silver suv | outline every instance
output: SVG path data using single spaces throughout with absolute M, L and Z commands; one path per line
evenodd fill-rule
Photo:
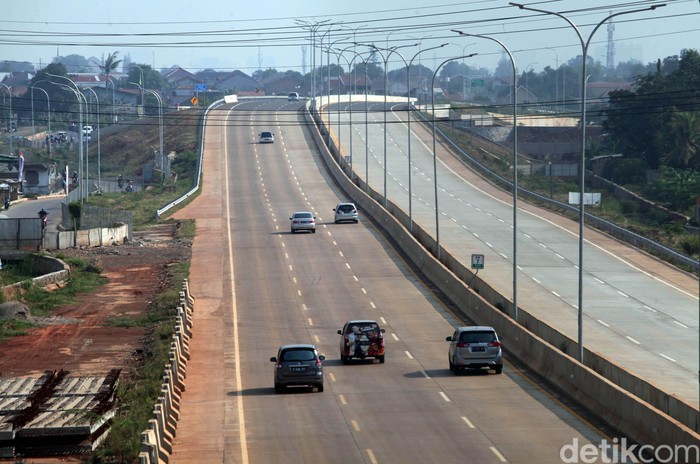
M 318 354 L 314 345 L 310 344 L 291 344 L 281 346 L 278 350 L 277 356 L 270 358 L 270 361 L 275 363 L 274 382 L 275 393 L 282 393 L 289 386 L 307 386 L 316 387 L 319 392 L 323 392 L 324 388 L 323 383 L 323 377 L 322 362 L 326 357 Z
M 503 366 L 501 342 L 494 328 L 487 326 L 465 326 L 457 328 L 452 336 L 447 336 L 446 340 L 451 342 L 449 348 L 448 356 L 449 368 L 456 375 L 462 370 L 469 368 L 477 369 L 482 368 L 489 368 L 494 370 L 496 374 L 501 374 Z

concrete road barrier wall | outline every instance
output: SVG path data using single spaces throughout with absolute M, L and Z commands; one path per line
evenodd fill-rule
M 630 374 L 623 369 L 588 351 L 584 359 L 594 359 L 593 365 L 599 372 L 579 362 L 558 348 L 566 346 L 577 352 L 576 343 L 541 321 L 521 310 L 518 317 L 525 322 L 518 324 L 507 314 L 512 313 L 512 304 L 441 248 L 439 262 L 435 257 L 437 245 L 432 237 L 414 223 L 412 235 L 405 226 L 408 219 L 401 210 L 389 202 L 385 210 L 381 205 L 381 196 L 367 187 L 362 180 L 348 177 L 344 160 L 334 145 L 326 148 L 321 132 L 314 129 L 314 137 L 321 155 L 335 180 L 363 213 L 381 227 L 433 284 L 458 306 L 464 315 L 475 323 L 494 326 L 505 339 L 504 344 L 508 353 L 518 358 L 575 400 L 637 443 L 654 446 L 671 445 L 697 445 L 700 441 L 698 430 L 698 412 L 693 408 Z M 322 124 L 322 116 L 307 114 L 310 128 L 316 127 L 315 123 Z
M 149 420 L 148 429 L 142 432 L 141 447 L 139 457 L 139 464 L 167 464 L 172 453 L 173 438 L 176 436 L 182 396 L 185 389 L 186 366 L 189 359 L 189 343 L 192 332 L 192 317 L 194 310 L 194 297 L 190 294 L 188 280 L 184 280 L 177 312 L 175 333 L 173 333 L 168 363 L 165 367 L 161 389 L 161 393 L 154 406 L 153 417 Z

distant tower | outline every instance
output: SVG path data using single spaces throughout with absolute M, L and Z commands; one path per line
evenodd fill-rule
M 306 75 L 307 73 L 307 48 L 304 44 L 302 47 L 302 75 Z
M 614 69 L 615 63 L 615 52 L 614 33 L 615 27 L 612 21 L 610 21 L 607 27 L 607 47 L 606 66 L 608 70 Z M 612 14 L 612 12 L 609 13 Z

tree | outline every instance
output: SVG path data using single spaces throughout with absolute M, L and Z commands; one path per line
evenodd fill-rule
M 123 60 L 117 60 L 116 58 L 119 51 L 114 52 L 109 54 L 105 60 L 103 65 L 101 67 L 102 71 L 108 81 L 109 74 L 121 64 Z
M 689 168 L 700 169 L 700 113 L 696 112 L 679 112 L 673 114 L 669 126 L 670 130 L 664 133 L 664 138 L 667 138 L 675 142 L 672 146 L 671 150 L 666 154 L 663 160 L 665 165 L 682 169 Z

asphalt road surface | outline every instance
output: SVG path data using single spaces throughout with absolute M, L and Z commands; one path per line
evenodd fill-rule
M 333 206 L 347 198 L 333 185 L 301 124 L 298 102 L 257 99 L 218 109 L 206 125 L 203 193 L 175 217 L 198 219 L 191 271 L 191 289 L 196 301 L 190 360 L 171 463 L 288 463 L 292 462 L 381 463 L 464 462 L 495 463 L 559 463 L 561 448 L 572 443 L 597 445 L 607 436 L 507 361 L 502 375 L 479 373 L 455 376 L 448 370 L 446 338 L 461 322 L 433 295 L 360 212 L 360 224 L 333 224 Z M 314 343 L 325 356 L 325 392 L 300 389 L 276 395 L 273 388 L 273 364 L 268 361 L 284 343 Z M 344 365 L 339 362 L 337 330 L 350 318 L 376 319 L 386 330 L 386 363 L 360 362 Z M 317 233 L 289 233 L 289 216 L 297 210 L 309 210 L 317 215 Z M 275 135 L 275 144 L 258 144 L 258 132 L 270 129 Z

